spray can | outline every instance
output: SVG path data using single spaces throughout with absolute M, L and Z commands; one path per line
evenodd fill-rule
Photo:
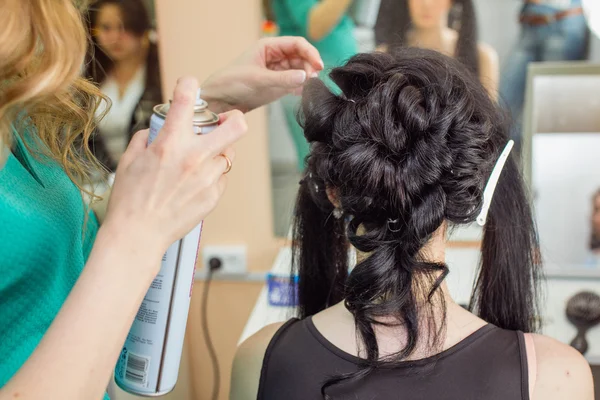
M 163 256 L 160 270 L 148 291 L 139 309 L 126 340 L 115 369 L 115 380 L 119 387 L 128 392 L 137 395 L 151 397 L 161 396 L 173 390 L 177 381 L 194 278 L 195 266 L 202 227 L 202 222 L 182 239 L 172 244 Z M 206 102 L 201 99 L 199 90 L 197 96 L 194 116 L 193 127 L 195 134 L 207 134 L 218 126 L 218 116 L 208 110 Z M 170 104 L 162 104 L 155 107 L 151 118 L 148 144 L 152 143 L 165 123 Z

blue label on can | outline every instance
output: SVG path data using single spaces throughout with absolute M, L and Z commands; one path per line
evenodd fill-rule
M 156 114 L 153 114 L 150 121 L 150 125 L 148 141 L 148 145 L 149 145 L 155 140 L 158 135 L 159 132 L 162 128 L 164 126 L 165 120 L 164 118 Z
M 149 135 L 147 144 L 150 145 L 156 138 L 163 127 L 165 123 L 165 119 L 161 116 L 155 113 L 151 116 L 150 124 Z M 206 134 L 212 131 L 218 127 L 217 123 L 212 125 L 198 126 L 193 126 L 193 130 L 195 134 Z
M 127 363 L 127 348 L 123 347 L 118 361 L 117 366 L 115 373 L 116 377 L 119 379 L 123 380 L 125 377 L 125 366 Z

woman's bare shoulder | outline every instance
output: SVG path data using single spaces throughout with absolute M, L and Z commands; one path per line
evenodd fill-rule
M 580 400 L 594 400 L 593 380 L 589 363 L 579 352 L 572 347 L 546 336 L 534 334 L 533 339 L 536 354 L 537 368 L 537 376 L 533 400 L 557 400 L 561 399 Z
M 248 400 L 257 398 L 260 382 L 261 372 L 266 351 L 272 339 L 284 323 L 282 322 L 269 325 L 265 327 L 242 343 L 237 349 L 233 363 L 231 379 L 231 383 L 230 400 Z

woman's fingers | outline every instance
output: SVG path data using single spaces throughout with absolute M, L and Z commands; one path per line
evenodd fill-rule
M 317 49 L 304 38 L 298 37 L 279 37 L 277 38 L 265 39 L 265 46 L 274 50 L 280 51 L 281 53 L 285 54 L 288 59 L 296 58 L 300 58 L 307 62 L 314 70 L 319 71 L 324 68 L 321 57 Z M 268 64 L 270 60 L 267 59 Z
M 184 77 L 179 79 L 175 88 L 172 101 L 163 127 L 158 135 L 158 139 L 163 140 L 170 136 L 192 135 L 193 131 L 192 127 L 194 112 L 194 108 L 198 87 L 198 82 L 196 78 L 190 77 Z
M 210 133 L 203 135 L 194 135 L 192 127 L 197 81 L 192 78 L 183 78 L 178 81 L 171 106 L 163 128 L 151 146 L 147 146 L 149 131 L 140 131 L 134 136 L 121 161 L 111 198 L 111 207 L 107 218 L 117 221 L 130 220 L 132 225 L 137 224 L 144 229 L 152 229 L 158 225 L 164 228 L 154 233 L 162 244 L 167 244 L 182 236 L 214 209 L 225 188 L 226 182 L 225 174 L 232 168 L 235 155 L 232 145 L 248 131 L 244 115 L 239 110 L 221 114 L 219 126 Z M 183 218 L 170 218 L 173 216 L 187 216 Z
M 233 147 L 229 147 L 225 149 L 221 154 L 225 155 L 233 162 L 235 161 L 236 153 L 234 148 Z
M 219 155 L 216 158 L 221 161 L 222 165 L 224 161 L 223 175 L 228 173 L 232 170 L 235 157 L 235 153 L 231 147 L 224 151 Z
M 228 179 L 226 175 L 222 175 L 217 182 L 217 190 L 219 198 L 224 194 L 226 187 L 227 187 Z
M 132 161 L 143 151 L 147 148 L 147 143 L 149 134 L 149 130 L 145 129 L 137 132 L 133 136 L 126 150 L 120 160 L 118 165 L 128 165 Z
M 243 113 L 237 110 L 235 110 L 220 115 L 220 125 L 213 131 L 208 134 L 204 135 L 198 137 L 200 143 L 199 146 L 209 157 L 213 158 L 232 146 L 237 141 L 247 132 L 247 124 Z
M 315 69 L 309 62 L 304 60 L 300 58 L 293 58 L 291 59 L 285 59 L 279 62 L 274 62 L 268 65 L 268 69 L 275 71 L 285 71 L 290 69 L 297 70 L 304 70 L 306 73 L 308 78 L 318 77 L 319 70 Z

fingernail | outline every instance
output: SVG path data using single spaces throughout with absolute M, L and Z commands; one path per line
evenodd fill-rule
M 306 80 L 307 76 L 306 72 L 304 70 L 300 70 L 299 72 L 294 75 L 293 79 L 293 83 L 299 85 L 303 84 Z
M 311 75 L 311 78 L 318 78 L 319 74 L 319 73 L 315 71 L 315 73 L 314 71 Z
M 319 60 L 320 61 L 320 65 L 323 70 L 324 68 L 324 62 L 321 60 L 323 59 Z

